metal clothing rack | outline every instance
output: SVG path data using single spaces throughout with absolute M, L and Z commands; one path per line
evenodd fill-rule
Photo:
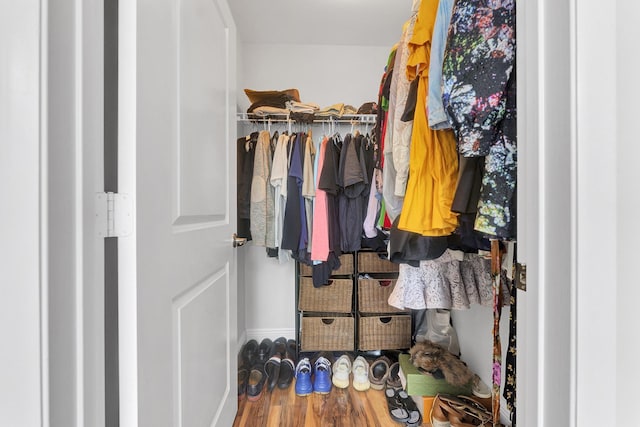
M 339 117 L 315 117 L 311 120 L 296 120 L 288 114 L 270 114 L 265 116 L 248 113 L 237 113 L 237 123 L 250 123 L 256 125 L 262 125 L 265 130 L 271 130 L 271 125 L 275 123 L 286 123 L 288 126 L 288 131 L 292 133 L 292 125 L 298 126 L 324 125 L 328 125 L 329 129 L 329 133 L 334 133 L 339 125 L 351 125 L 351 132 L 353 132 L 355 125 L 365 125 L 366 129 L 365 133 L 368 133 L 370 125 L 376 125 L 377 114 L 363 114 L 343 115 Z
M 305 121 L 302 123 L 323 123 L 327 124 L 334 123 L 367 123 L 371 124 L 376 122 L 377 114 L 355 114 L 353 115 L 343 115 L 339 117 L 314 117 L 313 120 L 309 122 Z M 248 113 L 237 113 L 237 122 L 247 122 L 264 123 L 269 122 L 273 123 L 292 122 L 297 122 L 288 115 L 282 114 L 270 114 L 265 116 Z

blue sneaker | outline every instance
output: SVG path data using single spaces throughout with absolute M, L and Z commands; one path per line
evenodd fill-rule
M 321 394 L 326 394 L 330 393 L 332 387 L 331 372 L 331 363 L 327 358 L 323 357 L 319 357 L 315 363 L 315 374 L 313 386 L 313 392 Z
M 313 387 L 311 380 L 311 366 L 310 362 L 308 358 L 302 358 L 298 363 L 296 369 L 295 375 L 296 379 L 295 388 L 296 395 L 301 396 L 306 396 L 312 393 Z

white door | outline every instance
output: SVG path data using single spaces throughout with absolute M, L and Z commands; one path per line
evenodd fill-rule
M 235 30 L 226 0 L 133 0 L 119 2 L 119 192 L 133 199 L 133 233 L 119 240 L 120 423 L 122 427 L 201 426 L 231 426 L 237 407 L 236 382 L 236 268 L 231 239 L 235 226 Z

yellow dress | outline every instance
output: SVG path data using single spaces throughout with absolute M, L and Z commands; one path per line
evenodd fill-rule
M 409 44 L 410 54 L 407 66 L 407 77 L 412 80 L 419 75 L 417 97 L 410 151 L 408 184 L 398 226 L 402 230 L 418 233 L 425 236 L 441 236 L 451 234 L 457 226 L 457 214 L 451 212 L 451 206 L 456 188 L 458 169 L 458 160 L 455 137 L 451 129 L 433 131 L 429 128 L 426 108 L 430 51 L 430 44 L 438 6 L 438 0 L 422 0 L 412 38 Z

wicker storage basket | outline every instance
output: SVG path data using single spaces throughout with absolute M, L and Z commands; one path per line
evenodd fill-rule
M 411 345 L 411 317 L 407 315 L 396 315 L 394 316 L 362 316 L 359 320 L 359 350 L 366 351 L 375 350 L 398 349 L 408 349 Z
M 353 283 L 351 279 L 330 279 L 330 285 L 314 288 L 312 278 L 308 277 L 300 277 L 299 288 L 299 296 L 298 309 L 302 311 L 325 312 L 350 313 L 352 308 L 353 287 Z
M 339 269 L 335 270 L 330 274 L 334 275 L 349 275 L 353 274 L 354 270 L 354 263 L 353 254 L 342 254 L 340 258 L 341 265 Z M 312 267 L 301 263 L 300 266 L 300 276 L 312 276 Z
M 306 316 L 302 318 L 301 343 L 300 351 L 354 351 L 354 318 L 350 316 L 316 317 Z
M 372 252 L 358 252 L 358 272 L 375 273 L 390 273 L 399 271 L 399 265 L 379 257 L 378 253 Z
M 362 313 L 388 313 L 405 312 L 405 310 L 398 309 L 388 304 L 388 299 L 394 288 L 397 279 L 358 279 L 358 310 Z

